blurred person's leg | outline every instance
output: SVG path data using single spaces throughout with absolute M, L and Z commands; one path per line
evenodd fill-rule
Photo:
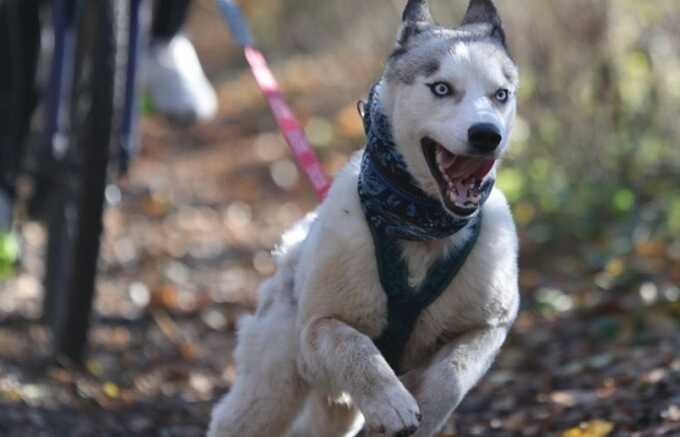
M 36 99 L 34 81 L 39 51 L 40 27 L 38 9 L 40 0 L 0 0 L 0 59 L 6 60 L 0 68 L 0 280 L 12 274 L 14 264 L 18 255 L 18 246 L 16 238 L 12 233 L 13 206 L 15 194 L 15 182 L 23 156 L 25 141 Z
M 191 0 L 157 0 L 154 7 L 150 46 L 145 64 L 147 85 L 154 107 L 159 111 L 182 121 L 203 121 L 213 117 L 217 109 L 217 98 L 215 92 L 204 73 L 193 45 L 181 31 L 188 15 Z
M 37 59 L 39 51 L 40 27 L 38 9 L 40 0 L 8 0 L 0 2 L 0 59 L 6 60 L 0 68 L 0 233 L 8 232 L 11 226 L 12 212 L 12 203 L 15 192 L 15 183 L 23 153 L 32 113 L 35 106 L 36 96 L 34 79 L 37 66 Z

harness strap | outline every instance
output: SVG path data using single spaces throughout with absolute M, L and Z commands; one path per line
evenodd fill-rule
M 388 298 L 388 322 L 383 332 L 374 342 L 392 368 L 399 374 L 399 365 L 405 348 L 420 315 L 425 310 L 440 297 L 462 268 L 478 239 L 481 229 L 482 217 L 480 213 L 462 232 L 467 232 L 468 236 L 461 246 L 454 248 L 447 256 L 436 261 L 429 271 L 425 279 L 417 289 L 410 285 L 408 279 L 408 267 L 398 241 L 381 234 L 374 227 L 370 226 L 376 253 L 377 265 L 381 284 Z

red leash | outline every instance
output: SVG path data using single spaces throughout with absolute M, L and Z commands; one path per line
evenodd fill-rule
M 247 46 L 243 50 L 260 89 L 266 98 L 273 115 L 299 166 L 306 175 L 319 199 L 323 201 L 331 183 L 330 177 L 325 172 L 316 154 L 299 122 L 285 101 L 278 85 L 262 53 L 253 47 Z
M 237 5 L 231 0 L 217 0 L 233 36 L 244 49 L 245 57 L 260 89 L 267 100 L 270 109 L 285 139 L 293 153 L 295 160 L 310 182 L 319 200 L 324 199 L 331 185 L 331 180 L 324 170 L 313 148 L 309 142 L 299 122 L 285 101 L 279 86 L 263 54 L 253 46 L 253 41 L 246 22 Z

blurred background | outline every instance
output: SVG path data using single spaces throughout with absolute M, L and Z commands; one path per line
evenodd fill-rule
M 680 435 L 680 133 L 680 4 L 673 0 L 642 2 L 632 0 L 498 1 L 512 50 L 521 72 L 519 113 L 511 152 L 500 173 L 499 184 L 511 202 L 521 239 L 522 311 L 511 336 L 492 371 L 461 405 L 445 435 L 528 436 Z M 219 96 L 220 108 L 214 121 L 187 130 L 154 113 L 148 99 L 143 99 L 142 150 L 129 178 L 121 184 L 122 200 L 108 209 L 92 340 L 86 373 L 43 366 L 48 344 L 46 331 L 34 322 L 40 307 L 40 262 L 45 232 L 31 222 L 21 226 L 26 249 L 18 277 L 0 287 L 0 435 L 87 435 L 200 436 L 206 426 L 212 401 L 227 391 L 234 372 L 231 356 L 236 319 L 254 307 L 256 285 L 274 271 L 269 253 L 283 230 L 317 205 L 311 189 L 300 174 L 212 0 L 196 0 L 187 31 Z M 250 0 L 241 2 L 260 47 L 268 57 L 286 95 L 329 172 L 336 172 L 365 141 L 356 103 L 380 75 L 384 59 L 392 49 L 404 0 Z M 466 1 L 432 0 L 433 13 L 440 23 L 454 25 L 462 18 Z

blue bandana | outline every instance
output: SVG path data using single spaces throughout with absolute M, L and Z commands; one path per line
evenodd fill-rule
M 441 239 L 451 236 L 463 228 L 470 222 L 469 218 L 456 218 L 446 211 L 440 200 L 432 197 L 423 191 L 409 172 L 405 162 L 395 145 L 389 120 L 382 110 L 382 105 L 377 95 L 380 86 L 379 82 L 371 90 L 364 115 L 364 122 L 367 138 L 367 144 L 362 160 L 358 186 L 358 190 L 363 210 L 370 227 L 390 238 L 415 241 L 428 241 Z M 490 178 L 482 187 L 482 203 L 487 199 L 494 185 L 494 180 Z

